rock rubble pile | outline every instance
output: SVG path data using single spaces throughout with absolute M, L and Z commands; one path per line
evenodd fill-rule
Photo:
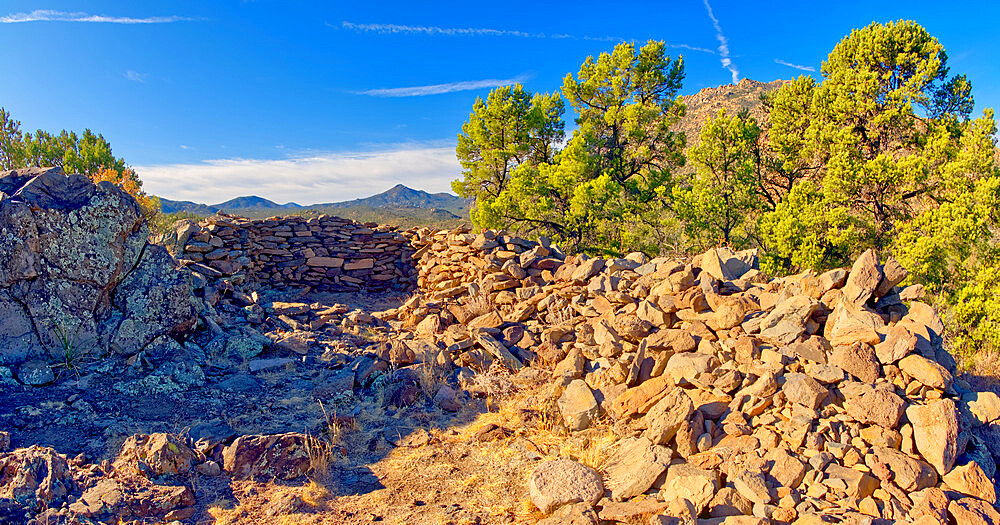
M 420 270 L 418 282 L 422 293 L 388 315 L 405 328 L 444 347 L 437 360 L 480 369 L 495 361 L 515 371 L 527 366 L 549 372 L 553 398 L 569 432 L 584 432 L 599 424 L 610 424 L 619 438 L 615 451 L 600 468 L 603 496 L 595 502 L 593 477 L 565 459 L 540 465 L 530 481 L 532 499 L 545 513 L 567 504 L 550 523 L 635 520 L 651 513 L 659 523 L 823 523 L 833 519 L 849 523 L 869 523 L 873 520 L 918 520 L 922 523 L 996 523 L 995 459 L 1000 455 L 1000 400 L 994 392 L 978 392 L 957 376 L 956 363 L 942 347 L 943 322 L 931 307 L 921 301 L 921 287 L 899 288 L 907 273 L 893 258 L 883 263 L 869 250 L 850 268 L 769 280 L 757 270 L 754 253 L 714 249 L 688 262 L 633 254 L 618 260 L 563 255 L 557 248 L 495 233 L 417 231 L 414 236 Z

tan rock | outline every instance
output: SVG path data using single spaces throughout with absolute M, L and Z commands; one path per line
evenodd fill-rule
M 709 504 L 720 487 L 719 475 L 716 471 L 699 468 L 686 463 L 679 463 L 670 466 L 667 470 L 666 476 L 660 491 L 660 499 L 667 501 L 674 499 L 684 499 L 692 503 L 695 509 L 695 515 L 700 514 Z
M 689 396 L 680 387 L 675 387 L 656 403 L 643 418 L 646 429 L 643 436 L 655 444 L 666 445 L 676 434 L 681 427 L 694 412 L 694 405 Z
M 834 346 L 830 361 L 830 364 L 837 366 L 863 382 L 872 384 L 881 376 L 881 370 L 873 348 L 869 344 L 858 342 L 849 346 Z
M 670 459 L 671 452 L 668 448 L 656 445 L 646 438 L 624 440 L 618 452 L 604 468 L 606 476 L 606 486 L 611 492 L 612 499 L 620 501 L 634 497 L 648 490 L 659 476 L 665 471 Z
M 974 426 L 982 426 L 1000 420 L 1000 396 L 993 392 L 972 392 L 962 396 L 961 403 L 962 409 L 968 416 L 968 418 Z
M 953 378 L 951 374 L 941 365 L 918 354 L 911 354 L 900 360 L 898 366 L 902 372 L 923 384 L 929 387 L 941 390 L 947 389 L 951 385 Z
M 884 324 L 878 315 L 857 306 L 849 301 L 843 301 L 835 309 L 828 319 L 824 334 L 832 346 L 843 346 L 852 345 L 860 342 L 868 344 L 876 344 L 882 341 L 878 331 Z
M 970 525 L 995 525 L 1000 523 L 1000 513 L 990 504 L 982 500 L 971 498 L 964 498 L 951 501 L 948 505 L 948 512 L 955 524 Z
M 818 408 L 828 396 L 829 392 L 825 387 L 807 375 L 798 373 L 791 373 L 784 376 L 784 383 L 782 386 L 782 391 L 790 402 L 797 403 L 813 409 Z
M 875 446 L 872 450 L 877 460 L 886 465 L 893 476 L 893 481 L 901 488 L 906 491 L 915 491 L 924 489 L 934 486 L 937 481 L 937 475 L 930 464 L 910 457 L 900 451 L 887 447 Z
M 959 492 L 985 501 L 993 505 L 997 504 L 995 484 L 976 462 L 970 462 L 966 464 L 953 467 L 949 472 L 942 476 L 942 480 L 950 487 Z
M 847 281 L 843 288 L 844 296 L 847 301 L 859 306 L 867 302 L 882 280 L 883 273 L 874 249 L 867 249 L 854 263 L 848 276 Z
M 635 387 L 628 389 L 616 398 L 611 407 L 611 415 L 617 419 L 627 419 L 639 414 L 644 414 L 662 397 L 667 393 L 667 387 L 673 385 L 672 379 L 667 376 L 659 376 L 646 381 Z
M 567 428 L 572 431 L 587 429 L 597 417 L 599 412 L 599 405 L 591 390 L 585 381 L 581 379 L 575 379 L 569 383 L 557 403 Z
M 949 399 L 943 399 L 927 405 L 911 405 L 906 410 L 906 415 L 913 427 L 915 445 L 922 457 L 934 467 L 938 474 L 942 475 L 950 471 L 954 463 L 957 453 L 958 425 L 955 402 Z
M 599 474 L 589 467 L 568 459 L 560 459 L 540 463 L 532 472 L 528 483 L 530 500 L 544 513 L 548 514 L 560 506 L 579 502 L 595 505 L 603 495 L 604 491 L 603 483 Z
M 872 389 L 861 396 L 850 400 L 847 406 L 847 411 L 850 416 L 861 423 L 872 424 L 891 429 L 896 429 L 905 411 L 906 403 L 903 399 L 894 393 L 876 389 Z
M 768 471 L 768 475 L 776 481 L 779 486 L 791 488 L 798 488 L 802 481 L 806 473 L 806 468 L 803 462 L 783 448 L 774 448 L 767 452 L 764 457 Z

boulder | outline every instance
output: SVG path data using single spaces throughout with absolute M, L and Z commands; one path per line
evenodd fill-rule
M 611 495 L 614 500 L 620 501 L 628 499 L 643 493 L 649 489 L 660 475 L 665 471 L 671 455 L 670 449 L 662 446 L 653 444 L 649 439 L 641 437 L 623 441 L 618 452 L 604 468 L 606 476 L 606 486 L 611 491 Z
M 151 435 L 139 434 L 130 436 L 124 443 L 114 463 L 115 469 L 122 472 L 139 474 L 147 478 L 166 475 L 177 475 L 186 474 L 192 471 L 198 459 L 198 454 L 194 451 L 180 438 L 171 434 L 161 433 L 155 433 Z
M 528 484 L 530 500 L 544 513 L 548 514 L 561 506 L 576 503 L 596 504 L 604 494 L 604 488 L 602 480 L 599 474 L 591 468 L 569 459 L 560 459 L 543 462 L 534 468 L 529 478 Z
M 906 491 L 915 491 L 934 486 L 938 479 L 933 467 L 927 463 L 911 457 L 896 449 L 882 446 L 877 446 L 871 449 L 877 461 L 885 465 L 892 474 L 893 481 L 901 488 Z
M 855 261 L 848 276 L 847 281 L 843 288 L 844 298 L 845 300 L 858 306 L 862 305 L 870 299 L 883 278 L 883 272 L 874 249 L 868 249 Z
M 895 393 L 873 388 L 858 398 L 851 399 L 847 406 L 848 415 L 861 423 L 878 425 L 890 429 L 895 429 L 903 415 L 906 407 L 906 402 Z
M 141 210 L 135 199 L 108 181 L 94 185 L 85 175 L 63 175 L 59 169 L 29 169 L 3 173 L 4 190 L 0 194 L 0 320 L 0 363 L 15 364 L 31 358 L 65 354 L 69 350 L 82 353 L 116 347 L 133 354 L 158 336 L 183 334 L 192 328 L 196 319 L 192 305 L 192 284 L 185 270 L 178 270 L 166 249 L 148 243 L 148 231 L 144 225 Z
M 955 466 L 947 473 L 942 476 L 942 480 L 951 488 L 962 493 L 985 501 L 993 505 L 997 504 L 995 483 L 976 462 L 970 462 L 964 465 Z
M 666 476 L 661 486 L 660 499 L 668 502 L 674 499 L 683 499 L 692 503 L 696 510 L 696 515 L 708 506 L 720 487 L 720 481 L 718 473 L 713 470 L 702 469 L 686 463 L 678 463 L 670 466 L 667 470 Z
M 936 362 L 917 354 L 913 354 L 907 356 L 900 360 L 898 365 L 901 371 L 919 382 L 931 388 L 942 390 L 946 389 L 951 385 L 953 378 L 951 374 L 942 366 Z
M 583 379 L 575 379 L 569 383 L 558 401 L 558 406 L 568 429 L 572 431 L 582 430 L 589 427 L 599 414 L 599 405 L 590 388 Z
M 288 480 L 296 478 L 308 472 L 310 465 L 309 447 L 311 443 L 309 437 L 300 433 L 287 433 L 268 435 L 247 435 L 238 437 L 232 444 L 223 449 L 223 470 L 238 479 L 250 478 L 267 480 L 272 479 Z
M 68 496 L 77 490 L 78 485 L 72 473 L 70 463 L 65 456 L 48 447 L 34 445 L 30 447 L 18 449 L 8 453 L 0 453 L 0 503 L 8 499 L 27 511 L 38 511 L 48 508 L 58 508 L 66 502 Z
M 683 389 L 675 387 L 652 407 L 643 419 L 643 424 L 647 427 L 643 435 L 654 444 L 666 445 L 676 434 L 682 426 L 694 412 L 693 402 Z
M 818 408 L 827 397 L 829 393 L 826 387 L 807 375 L 798 373 L 790 373 L 784 375 L 784 383 L 782 386 L 782 391 L 790 402 L 798 403 L 812 409 Z

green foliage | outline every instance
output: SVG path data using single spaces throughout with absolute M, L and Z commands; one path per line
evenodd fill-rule
M 884 251 L 893 245 L 897 227 L 914 218 L 919 212 L 968 188 L 967 162 L 958 160 L 972 103 L 968 81 L 963 75 L 948 79 L 947 57 L 941 44 L 916 23 L 904 21 L 872 25 L 852 32 L 837 45 L 822 66 L 823 82 L 816 84 L 803 77 L 782 87 L 770 100 L 772 121 L 769 137 L 775 165 L 782 173 L 802 175 L 784 178 L 790 191 L 806 177 L 816 182 L 798 195 L 811 194 L 809 209 L 816 216 L 805 219 L 790 217 L 794 207 L 779 205 L 761 220 L 762 243 L 770 254 L 772 270 L 786 272 L 805 267 L 820 268 L 850 259 L 869 247 Z M 817 231 L 800 228 L 796 224 L 817 221 L 826 228 Z
M 78 173 L 86 175 L 96 183 L 108 180 L 137 199 L 145 218 L 152 221 L 160 212 L 159 199 L 145 194 L 141 189 L 142 183 L 135 171 L 128 167 L 123 159 L 114 156 L 110 144 L 103 136 L 87 129 L 79 135 L 75 132 L 63 130 L 58 135 L 39 130 L 33 134 L 21 131 L 19 122 L 13 119 L 7 111 L 0 107 L 0 169 L 14 169 L 28 167 L 60 167 L 67 173 Z
M 759 141 L 761 130 L 756 121 L 745 113 L 732 117 L 727 116 L 721 109 L 715 119 L 708 119 L 701 131 L 699 143 L 688 150 L 688 158 L 697 169 L 689 184 L 674 186 L 673 193 L 677 213 L 685 223 L 688 236 L 701 247 L 717 244 L 719 241 L 742 248 L 751 243 L 753 214 L 763 206 L 762 189 L 759 184 L 760 162 Z
M 452 187 L 461 197 L 476 198 L 477 204 L 472 211 L 472 219 L 478 225 L 488 228 L 508 227 L 512 220 L 493 204 L 508 188 L 516 170 L 523 165 L 530 166 L 550 162 L 554 154 L 555 144 L 563 139 L 564 122 L 560 119 L 565 107 L 558 93 L 550 95 L 532 95 L 520 85 L 498 87 L 492 91 L 485 102 L 481 99 L 476 100 L 468 121 L 462 127 L 462 133 L 458 136 L 457 155 L 463 168 L 463 179 L 454 181 Z
M 457 154 L 463 169 L 463 179 L 453 182 L 453 188 L 462 196 L 477 198 L 471 217 L 477 227 L 510 229 L 531 235 L 548 235 L 571 250 L 618 254 L 635 249 L 657 252 L 655 231 L 662 225 L 670 190 L 672 170 L 683 163 L 683 137 L 669 130 L 683 113 L 683 105 L 675 98 L 683 77 L 683 64 L 665 55 L 663 42 L 650 42 L 638 50 L 631 44 L 620 44 L 611 52 L 586 60 L 575 77 L 570 73 L 564 80 L 562 93 L 577 113 L 577 128 L 563 150 L 556 149 L 563 138 L 563 102 L 559 94 L 531 96 L 519 86 L 495 89 L 484 102 L 478 99 L 458 141 Z

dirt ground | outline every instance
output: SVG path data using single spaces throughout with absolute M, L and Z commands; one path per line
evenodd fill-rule
M 245 362 L 207 361 L 203 384 L 180 391 L 149 389 L 136 382 L 155 374 L 166 364 L 188 358 L 175 356 L 160 362 L 133 362 L 115 357 L 80 361 L 73 369 L 62 370 L 55 384 L 36 388 L 4 386 L 0 391 L 0 427 L 11 430 L 14 448 L 40 443 L 72 457 L 82 453 L 91 462 L 113 459 L 129 434 L 165 432 L 193 437 L 292 432 L 305 432 L 319 439 L 310 476 L 289 482 L 230 481 L 228 477 L 191 477 L 199 511 L 189 523 L 501 523 L 530 523 L 542 517 L 527 498 L 526 478 L 537 460 L 567 445 L 554 422 L 555 407 L 544 404 L 544 382 L 515 377 L 499 371 L 481 376 L 495 395 L 465 397 L 459 412 L 447 412 L 430 402 L 437 385 L 421 380 L 424 395 L 412 406 L 398 409 L 386 406 L 384 390 L 374 385 L 349 397 L 325 401 L 313 391 L 335 373 L 343 360 L 324 360 L 311 353 L 293 362 L 254 373 Z M 286 300 L 339 304 L 368 313 L 396 307 L 408 297 L 400 294 L 319 294 L 282 296 Z M 394 336 L 386 326 L 324 338 L 325 347 L 350 355 Z M 581 461 L 597 464 L 597 457 L 580 457 Z M 267 352 L 257 358 L 278 357 Z

